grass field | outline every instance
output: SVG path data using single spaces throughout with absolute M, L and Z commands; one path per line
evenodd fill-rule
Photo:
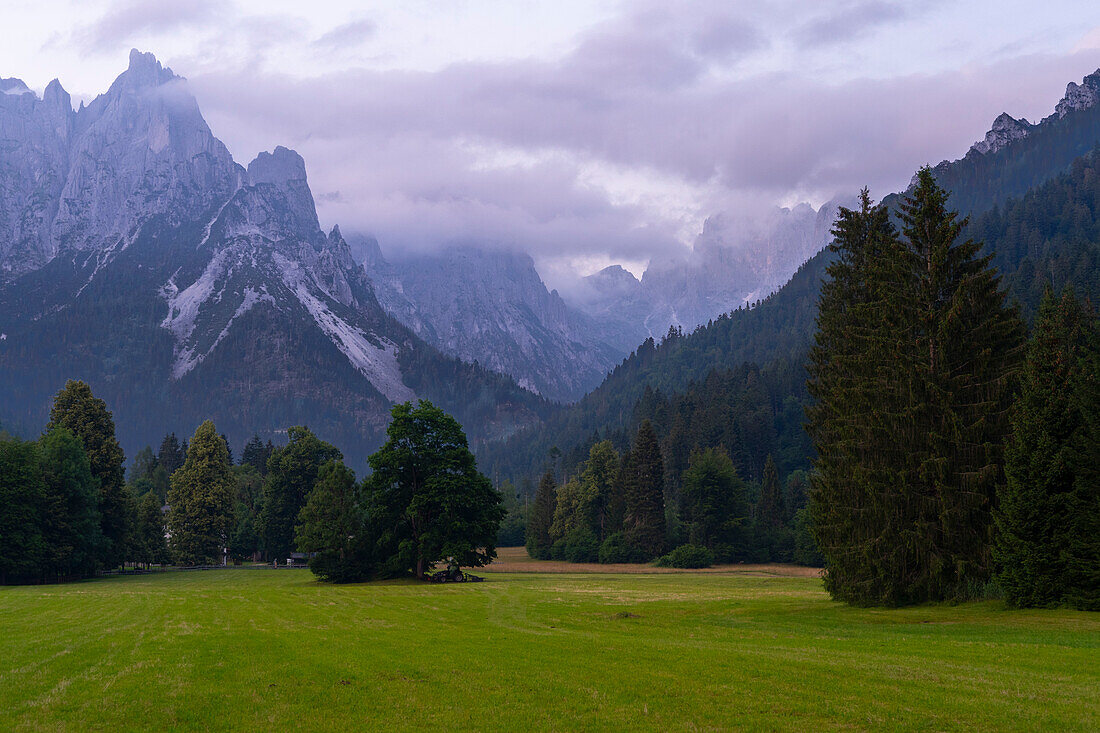
M 0 588 L 0 730 L 310 730 L 416 729 L 542 730 L 865 729 L 1100 730 L 1100 615 L 1065 611 L 1008 611 L 998 602 L 892 610 L 853 609 L 830 601 L 817 578 L 783 575 L 781 570 L 746 566 L 733 572 L 642 574 L 487 572 L 481 584 L 425 585 L 403 582 L 325 587 L 304 570 L 239 569 L 112 578 L 60 586 Z M 539 569 L 518 557 L 505 557 L 500 568 L 519 563 Z

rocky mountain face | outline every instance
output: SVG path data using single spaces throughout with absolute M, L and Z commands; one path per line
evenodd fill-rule
M 556 291 L 548 291 L 527 254 L 468 246 L 450 247 L 438 253 L 405 255 L 391 263 L 383 256 L 375 240 L 363 238 L 356 246 L 382 306 L 419 336 L 442 351 L 514 377 L 520 385 L 556 401 L 573 401 L 598 384 L 632 347 L 615 348 L 599 338 L 597 322 L 568 307 Z
M 0 269 L 16 274 L 39 268 L 63 251 L 108 253 L 124 246 L 137 221 L 161 214 L 176 224 L 191 220 L 216 202 L 225 200 L 239 185 L 242 173 L 223 144 L 212 135 L 183 81 L 149 55 L 133 51 L 128 70 L 119 77 L 107 92 L 74 112 L 70 98 L 56 79 L 48 85 L 41 100 L 28 90 L 0 95 L 0 146 Z
M 1022 118 L 1018 120 L 1003 112 L 994 121 L 992 127 L 983 140 L 977 142 L 971 147 L 971 151 L 983 155 L 997 152 L 1013 141 L 1025 137 L 1030 133 L 1032 126 L 1027 120 Z
M 1080 85 L 1070 82 L 1067 86 L 1066 92 L 1063 98 L 1056 106 L 1054 115 L 1060 119 L 1064 118 L 1070 111 L 1086 109 L 1095 105 L 1100 101 L 1100 68 L 1097 71 L 1085 77 Z
M 983 140 L 977 142 L 970 148 L 969 155 L 988 155 L 999 151 L 1014 141 L 1027 137 L 1039 126 L 1063 119 L 1072 112 L 1086 110 L 1100 102 L 1100 68 L 1092 74 L 1085 76 L 1081 84 L 1070 82 L 1063 97 L 1057 104 L 1053 113 L 1035 126 L 1023 118 L 1015 119 L 1006 112 L 997 117 Z
M 184 82 L 150 56 L 134 51 L 129 66 L 105 94 L 75 111 L 61 85 L 53 81 L 40 99 L 16 79 L 0 82 L 0 335 L 0 421 L 32 433 L 41 427 L 50 397 L 69 378 L 85 378 L 112 406 L 127 448 L 153 442 L 169 429 L 185 434 L 202 418 L 212 417 L 236 442 L 305 422 L 357 458 L 379 442 L 392 402 L 428 397 L 469 424 L 474 441 L 507 433 L 537 418 L 545 403 L 500 375 L 444 357 L 384 311 L 337 227 L 326 235 L 319 227 L 302 157 L 282 146 L 241 167 L 209 130 Z
M 807 204 L 765 212 L 764 216 L 746 217 L 724 212 L 708 218 L 689 255 L 652 262 L 640 280 L 617 264 L 586 277 L 565 299 L 547 290 L 528 255 L 456 245 L 431 254 L 404 254 L 390 262 L 372 237 L 360 236 L 351 239 L 357 258 L 363 263 L 382 306 L 421 338 L 447 353 L 509 375 L 526 387 L 556 401 L 572 402 L 600 383 L 610 370 L 648 338 L 662 339 L 673 328 L 689 330 L 773 293 L 807 260 L 826 246 L 839 205 L 855 203 L 839 197 L 816 210 Z
M 636 345 L 646 337 L 662 338 L 672 326 L 690 330 L 723 314 L 762 299 L 782 286 L 804 262 L 825 247 L 831 239 L 830 229 L 840 206 L 854 203 L 839 197 L 816 210 L 808 204 L 773 210 L 758 217 L 742 217 L 724 211 L 708 218 L 690 253 L 682 258 L 652 261 L 640 281 L 620 267 L 611 267 L 588 277 L 576 296 L 578 306 L 603 322 L 613 324 Z

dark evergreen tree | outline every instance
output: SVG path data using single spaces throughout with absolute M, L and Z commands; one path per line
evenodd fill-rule
M 230 555 L 236 560 L 257 560 L 261 549 L 261 542 L 256 527 L 258 515 L 262 501 L 264 481 L 260 474 L 249 462 L 233 467 L 232 471 L 236 485 L 236 495 L 234 511 L 234 526 L 230 538 Z
M 926 167 L 919 172 L 917 186 L 901 208 L 904 240 L 898 241 L 883 207 L 873 207 L 865 190 L 859 211 L 843 210 L 834 230 L 836 258 L 820 299 L 817 342 L 811 353 L 809 388 L 817 403 L 808 411 L 808 429 L 818 454 L 811 498 L 815 537 L 827 563 L 826 586 L 835 597 L 857 604 L 899 604 L 963 596 L 987 580 L 990 572 L 991 512 L 997 482 L 1001 479 L 1001 448 L 1007 429 L 1007 410 L 1023 332 L 1017 316 L 1004 305 L 1004 295 L 977 242 L 957 240 L 965 223 L 945 208 L 947 197 Z
M 260 476 L 265 476 L 267 472 L 267 462 L 274 448 L 271 442 L 263 443 L 260 439 L 258 435 L 254 435 L 246 444 L 242 453 L 241 461 L 242 465 L 249 465 L 253 467 Z
M 109 568 L 122 562 L 133 508 L 124 484 L 124 454 L 115 436 L 115 428 L 112 416 L 103 400 L 94 397 L 88 385 L 81 381 L 70 380 L 56 396 L 51 409 L 47 432 L 57 427 L 63 427 L 71 431 L 81 442 L 87 455 L 93 476 L 98 480 L 100 496 L 99 505 L 103 534 L 106 540 L 105 563 Z
M 138 452 L 128 473 L 128 484 L 131 496 L 135 498 L 141 497 L 153 490 L 163 505 L 166 500 L 169 485 L 169 475 L 153 453 L 151 448 L 147 446 Z
M 174 432 L 164 437 L 157 455 L 157 460 L 159 465 L 164 468 L 169 477 L 179 468 L 182 466 L 185 459 L 185 450 L 181 445 Z
M 147 564 L 163 564 L 169 562 L 169 555 L 165 533 L 165 519 L 160 498 L 155 491 L 149 491 L 137 500 L 136 539 L 135 543 L 139 549 L 140 555 L 132 559 Z
M 683 477 L 681 500 L 684 520 L 689 524 L 688 540 L 691 544 L 707 548 L 720 560 L 729 561 L 743 558 L 746 550 L 746 533 L 749 516 L 749 504 L 747 487 L 738 475 L 735 466 L 726 452 L 716 447 L 693 451 L 689 466 Z
M 171 552 L 176 562 L 186 565 L 218 564 L 222 562 L 232 526 L 235 483 L 231 474 L 227 446 L 209 419 L 199 426 L 192 439 L 184 465 L 172 475 L 168 501 L 170 507 L 167 518 Z
M 795 515 L 806 505 L 809 483 L 807 471 L 798 470 L 791 473 L 787 479 L 785 491 L 785 506 L 787 510 L 786 521 L 793 523 Z
M 300 513 L 295 535 L 298 550 L 311 554 L 308 566 L 319 579 L 330 582 L 351 582 L 367 579 L 375 573 L 370 533 L 367 526 L 367 511 L 363 489 L 356 481 L 354 473 L 339 461 L 330 461 L 321 467 L 317 481 Z
M 550 531 L 553 524 L 555 511 L 557 504 L 557 488 L 552 469 L 547 469 L 537 488 L 532 509 L 530 513 L 526 534 L 526 547 L 529 555 L 536 559 L 546 559 L 553 543 Z
M 342 454 L 337 448 L 317 438 L 306 426 L 295 426 L 288 429 L 289 443 L 273 451 L 268 463 L 268 473 L 264 481 L 263 498 L 256 525 L 267 558 L 278 560 L 287 558 L 294 548 L 294 529 L 298 515 L 317 479 L 320 466 L 329 461 L 343 459 Z
M 786 509 L 776 466 L 770 453 L 766 460 L 756 512 L 756 519 L 758 524 L 767 531 L 775 531 L 783 526 L 786 514 Z
M 1100 437 L 1089 420 L 1087 390 L 1094 389 L 1100 373 L 1095 370 L 1097 329 L 1096 320 L 1068 289 L 1058 299 L 1048 290 L 1042 301 L 1023 370 L 1019 396 L 1012 409 L 1012 433 L 1006 449 L 1006 482 L 999 495 L 995 554 L 998 568 L 997 577 L 1011 605 L 1027 607 L 1051 607 L 1072 602 L 1086 608 L 1100 606 L 1100 557 L 1096 538 L 1100 535 L 1100 492 L 1087 467 L 1094 464 Z
M 866 189 L 861 192 L 859 210 L 841 208 L 833 230 L 834 240 L 829 250 L 835 255 L 820 293 L 815 343 L 810 352 L 808 389 L 815 402 L 807 409 L 807 427 L 817 456 L 811 476 L 810 509 L 814 536 L 827 562 L 826 587 L 836 597 L 854 602 L 879 603 L 888 591 L 872 584 L 883 575 L 884 557 L 902 548 L 899 536 L 890 534 L 880 514 L 872 515 L 871 508 L 884 506 L 894 475 L 883 467 L 896 457 L 881 452 L 892 427 L 884 417 L 900 411 L 895 407 L 880 411 L 874 404 L 886 398 L 875 389 L 890 385 L 889 381 L 872 382 L 876 373 L 892 364 L 889 348 L 887 290 L 891 282 L 902 280 L 899 263 L 901 254 L 887 208 L 873 205 Z
M 608 504 L 608 521 L 606 534 L 610 536 L 623 531 L 626 508 L 626 496 L 631 492 L 635 475 L 633 471 L 633 457 L 628 444 L 620 457 Z
M 421 400 L 415 408 L 410 402 L 394 405 L 387 432 L 388 440 L 370 459 L 372 473 L 369 479 L 371 522 L 380 532 L 378 548 L 387 548 L 386 572 L 401 573 L 412 571 L 420 579 L 440 560 L 461 567 L 476 567 L 489 563 L 495 556 L 495 542 L 503 512 L 500 498 L 487 478 L 478 472 L 465 435 L 457 421 L 426 400 Z
M 918 519 L 927 551 L 920 553 L 918 570 L 909 587 L 913 600 L 961 597 L 987 582 L 991 575 L 992 513 L 998 485 L 1003 481 L 1003 447 L 1009 431 L 1008 413 L 1024 344 L 1024 328 L 1014 310 L 1007 307 L 999 276 L 990 268 L 990 255 L 980 256 L 981 242 L 959 239 L 967 223 L 947 208 L 948 192 L 937 185 L 929 168 L 918 171 L 918 185 L 901 206 L 908 286 L 897 301 L 910 303 L 916 319 L 905 334 L 907 346 L 912 345 L 907 381 L 915 398 L 908 430 L 895 436 L 906 449 L 905 503 L 925 507 Z
M 664 552 L 666 541 L 666 526 L 664 496 L 664 467 L 657 436 L 650 421 L 645 419 L 640 426 L 634 442 L 625 499 L 624 532 L 627 542 L 653 558 Z
M 42 515 L 45 490 L 36 443 L 12 439 L 0 440 L 0 584 L 27 582 L 39 579 L 47 549 L 42 533 Z
M 134 457 L 133 462 L 127 474 L 128 482 L 132 483 L 140 478 L 149 476 L 154 471 L 158 464 L 156 457 L 153 453 L 151 447 L 147 446 L 137 452 Z
M 38 440 L 44 486 L 43 521 L 42 531 L 46 554 L 43 576 L 58 580 L 93 575 L 103 558 L 105 546 L 99 509 L 99 489 L 81 442 L 67 428 L 55 427 Z
M 1074 490 L 1067 508 L 1072 522 L 1068 532 L 1067 592 L 1065 598 L 1067 605 L 1084 610 L 1100 611 L 1100 326 L 1094 316 L 1091 343 L 1087 349 L 1076 395 L 1085 426 L 1075 437 L 1070 455 L 1075 474 Z

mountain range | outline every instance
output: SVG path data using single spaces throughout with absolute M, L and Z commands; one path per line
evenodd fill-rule
M 611 345 L 599 321 L 566 304 L 557 291 L 547 291 L 530 256 L 522 252 L 471 246 L 452 246 L 433 253 L 407 253 L 392 262 L 385 258 L 375 238 L 359 237 L 351 240 L 383 307 L 423 339 L 444 352 L 514 377 L 520 385 L 557 402 L 573 402 L 598 384 L 630 351 L 631 346 Z
M 828 259 L 829 231 L 843 195 L 816 209 L 804 204 L 747 218 L 719 211 L 708 218 L 690 251 L 679 257 L 652 261 L 640 280 L 617 264 L 594 274 L 564 296 L 546 287 L 528 254 L 469 242 L 426 253 L 386 252 L 369 236 L 321 230 L 302 157 L 280 146 L 242 167 L 212 133 L 184 81 L 147 54 L 133 51 L 128 68 L 104 94 L 77 109 L 56 79 L 38 96 L 18 79 L 0 79 L 0 424 L 30 435 L 44 424 L 51 397 L 68 378 L 83 378 L 114 408 L 120 435 L 129 453 L 171 430 L 184 434 L 208 416 L 238 445 L 253 433 L 275 438 L 290 425 L 306 423 L 357 462 L 380 443 L 392 403 L 424 397 L 456 415 L 495 472 L 514 476 L 540 464 L 551 445 L 567 450 L 625 427 L 660 401 L 645 394 L 681 395 L 714 371 L 754 363 L 761 371 L 728 383 L 769 382 L 772 415 L 797 428 L 801 364 L 812 333 L 818 286 Z M 1072 257 L 1019 239 L 1020 227 L 1005 218 L 1026 208 L 1033 221 L 1052 204 L 1019 203 L 1088 155 L 1100 137 L 1100 71 L 1069 87 L 1053 113 L 1036 124 L 1003 113 L 962 159 L 933 168 L 956 208 L 973 216 L 1026 310 L 1054 261 L 1089 293 L 1089 243 L 1070 243 Z
M 29 433 L 43 424 L 51 395 L 69 378 L 84 378 L 113 407 L 124 444 L 130 451 L 171 429 L 184 433 L 208 416 L 237 443 L 253 433 L 271 434 L 305 422 L 357 459 L 380 442 L 391 403 L 426 396 L 461 417 L 475 441 L 498 437 L 538 420 L 547 403 L 500 374 L 442 354 L 384 311 L 337 227 L 326 234 L 319 225 L 302 157 L 281 146 L 241 167 L 211 132 L 184 82 L 150 55 L 133 51 L 128 68 L 101 96 L 75 110 L 56 79 L 39 98 L 17 79 L 0 80 L 0 384 L 1 420 Z

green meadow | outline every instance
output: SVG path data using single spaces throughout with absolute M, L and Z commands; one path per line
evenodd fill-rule
M 1068 611 L 1014 611 L 994 602 L 888 610 L 851 608 L 831 601 L 815 578 L 739 573 L 598 574 L 484 572 L 485 583 L 444 585 L 392 582 L 337 586 L 319 584 L 306 570 L 230 569 L 101 579 L 67 585 L 0 587 L 0 730 L 528 730 L 871 729 L 1100 730 L 1100 615 Z

